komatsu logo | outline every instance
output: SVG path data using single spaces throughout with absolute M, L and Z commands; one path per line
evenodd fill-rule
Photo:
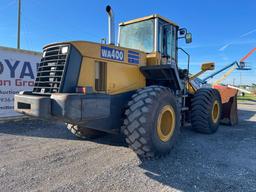
M 124 51 L 108 47 L 104 46 L 101 46 L 101 58 L 105 58 L 113 60 L 122 61 L 124 61 Z

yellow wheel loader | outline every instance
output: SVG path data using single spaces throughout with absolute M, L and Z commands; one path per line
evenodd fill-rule
M 153 15 L 121 23 L 119 27 L 118 42 L 115 46 L 113 11 L 110 6 L 106 7 L 109 18 L 109 43 L 104 42 L 98 43 L 83 41 L 62 42 L 48 45 L 43 48 L 43 55 L 38 68 L 37 76 L 34 87 L 32 92 L 25 91 L 15 95 L 15 111 L 28 115 L 48 120 L 65 122 L 72 133 L 82 138 L 94 137 L 102 132 L 115 133 L 121 133 L 131 148 L 142 158 L 153 158 L 167 154 L 171 149 L 178 138 L 180 131 L 180 127 L 190 124 L 193 130 L 208 134 L 216 132 L 218 128 L 222 109 L 220 93 L 216 90 L 211 88 L 202 88 L 197 86 L 196 77 L 205 71 L 214 69 L 214 63 L 203 64 L 200 72 L 193 76 L 189 76 L 189 69 L 178 69 L 178 50 L 185 51 L 177 46 L 180 39 L 185 39 L 187 43 L 191 43 L 193 37 L 185 28 L 181 28 L 173 22 L 159 15 Z

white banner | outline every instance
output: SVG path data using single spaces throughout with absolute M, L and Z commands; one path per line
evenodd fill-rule
M 33 87 L 36 76 L 36 72 L 37 66 L 41 58 L 41 54 L 39 53 L 27 51 L 19 50 L 8 48 L 0 47 L 0 117 L 9 117 L 21 115 L 13 111 L 14 95 L 22 91 L 31 91 Z

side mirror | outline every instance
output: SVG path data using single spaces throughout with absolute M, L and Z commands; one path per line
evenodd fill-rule
M 201 65 L 201 69 L 202 71 L 213 70 L 215 69 L 215 63 L 211 62 L 207 63 L 205 63 Z
M 186 43 L 188 44 L 192 42 L 192 34 L 191 33 L 187 33 L 185 36 Z

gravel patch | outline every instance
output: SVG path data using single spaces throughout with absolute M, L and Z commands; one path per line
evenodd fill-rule
M 216 134 L 212 135 L 197 134 L 187 129 L 183 129 L 179 142 L 166 158 L 153 161 L 141 161 L 124 143 L 120 135 L 107 135 L 101 138 L 92 140 L 80 140 L 75 137 L 66 129 L 64 124 L 47 122 L 39 120 L 25 120 L 18 122 L 0 123 L 0 191 L 91 191 L 128 191 L 132 192 L 153 191 L 167 192 L 172 191 L 184 191 L 188 192 L 199 191 L 224 191 L 237 192 L 246 191 L 251 192 L 256 191 L 256 102 L 244 102 L 239 105 L 239 112 L 240 124 L 234 127 L 222 126 Z

